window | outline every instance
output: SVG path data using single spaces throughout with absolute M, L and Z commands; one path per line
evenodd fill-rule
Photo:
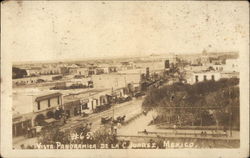
M 165 60 L 165 68 L 169 68 L 170 67 L 169 60 Z
M 202 76 L 204 77 L 204 81 L 206 81 L 207 80 L 207 76 L 206 75 Z
M 215 79 L 214 74 L 213 76 L 212 74 L 211 78 L 214 82 Z
M 60 103 L 60 97 L 58 95 L 57 102 L 59 105 Z
M 38 101 L 38 110 L 40 110 L 40 101 Z
M 98 105 L 98 100 L 96 98 L 96 105 Z
M 87 108 L 87 103 L 83 104 L 82 105 L 82 109 L 87 109 L 88 107 Z
M 198 75 L 195 76 L 195 81 L 198 82 L 199 80 L 198 79 Z
M 48 99 L 48 107 L 52 106 L 51 105 L 50 103 L 50 99 Z

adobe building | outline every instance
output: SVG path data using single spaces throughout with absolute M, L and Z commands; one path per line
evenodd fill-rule
M 199 82 L 201 82 L 211 80 L 216 81 L 220 80 L 221 76 L 222 75 L 218 72 L 213 72 L 209 71 L 211 72 L 199 71 L 201 72 L 194 72 L 190 74 L 192 75 L 189 75 L 187 79 L 187 83 L 192 84 Z
M 13 130 L 13 136 L 19 136 L 25 134 L 25 129 L 26 131 L 28 127 L 33 127 L 37 125 L 38 125 L 37 118 L 42 116 L 43 118 L 46 123 L 46 119 L 51 117 L 50 115 L 55 112 L 55 110 L 62 106 L 62 94 L 57 92 L 51 92 L 53 93 L 46 91 L 37 91 L 30 89 L 29 91 L 25 92 L 13 92 L 13 100 L 12 104 L 13 116 L 12 122 Z

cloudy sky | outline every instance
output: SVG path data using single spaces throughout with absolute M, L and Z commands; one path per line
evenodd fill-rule
M 2 53 L 12 53 L 12 61 L 25 61 L 75 59 L 81 59 L 99 57 L 140 56 L 152 54 L 185 53 L 200 53 L 204 48 L 208 51 L 238 51 L 242 45 L 248 45 L 249 25 L 248 19 L 249 14 L 248 9 L 248 2 L 232 2 L 196 1 L 183 2 L 175 1 L 165 2 L 133 1 L 127 2 L 109 1 L 103 2 L 99 1 L 91 2 L 77 1 L 73 2 L 63 1 L 54 1 L 50 2 L 46 1 L 27 1 L 23 2 L 6 2 L 2 4 Z

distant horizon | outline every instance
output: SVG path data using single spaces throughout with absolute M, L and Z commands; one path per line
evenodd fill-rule
M 134 58 L 138 58 L 149 57 L 153 55 L 157 56 L 161 56 L 166 55 L 166 58 L 169 55 L 175 55 L 179 56 L 186 55 L 193 55 L 202 54 L 202 52 L 198 52 L 194 53 L 184 53 L 174 54 L 176 53 L 161 54 L 153 53 L 149 55 L 139 56 L 124 56 L 106 57 L 94 57 L 78 59 L 74 58 L 76 59 L 70 58 L 72 59 L 59 59 L 53 60 L 55 59 L 47 60 L 42 60 L 24 61 L 12 61 L 12 65 L 25 64 L 29 62 L 31 62 L 31 64 L 36 63 L 50 63 L 67 62 L 72 62 L 77 61 L 77 62 L 81 61 L 104 60 L 119 59 Z M 239 51 L 235 51 L 231 50 L 233 51 L 219 51 L 207 52 L 208 54 L 211 53 L 217 53 L 221 54 L 226 53 L 238 53 L 239 55 Z

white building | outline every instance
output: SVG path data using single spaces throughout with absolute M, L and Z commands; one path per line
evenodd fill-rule
M 88 68 L 79 68 L 77 69 L 76 70 L 76 75 L 82 75 L 86 77 L 88 76 Z
M 14 91 L 12 96 L 13 100 L 12 103 L 13 121 L 12 126 L 13 124 L 13 136 L 18 136 L 26 133 L 22 132 L 25 131 L 28 127 L 32 127 L 36 125 L 36 121 L 35 121 L 38 115 L 43 115 L 45 119 L 47 116 L 48 118 L 48 113 L 52 113 L 53 112 L 62 105 L 62 94 L 60 93 L 48 93 L 48 91 L 44 92 L 39 91 L 30 89 L 27 91 L 24 90 L 20 91 Z
M 42 81 L 46 82 L 51 81 L 52 81 L 52 78 L 57 75 L 40 75 L 42 76 L 29 77 L 14 79 L 12 81 L 13 86 L 25 85 L 38 83 Z
M 94 88 L 101 89 L 111 89 L 113 86 L 113 90 L 114 89 L 125 87 L 130 83 L 139 83 L 140 79 L 140 74 L 138 73 L 133 73 L 129 74 L 107 74 L 97 75 L 93 75 L 92 78 L 94 84 Z
M 239 59 L 227 59 L 226 62 L 225 66 L 224 64 L 224 69 L 222 70 L 229 72 L 239 72 Z
M 38 67 L 33 67 L 35 68 L 26 69 L 27 75 L 28 76 L 37 76 L 41 75 L 42 68 Z
M 221 74 L 218 72 L 193 72 L 187 79 L 187 83 L 192 84 L 199 82 L 201 82 L 211 80 L 217 81 L 221 78 Z

